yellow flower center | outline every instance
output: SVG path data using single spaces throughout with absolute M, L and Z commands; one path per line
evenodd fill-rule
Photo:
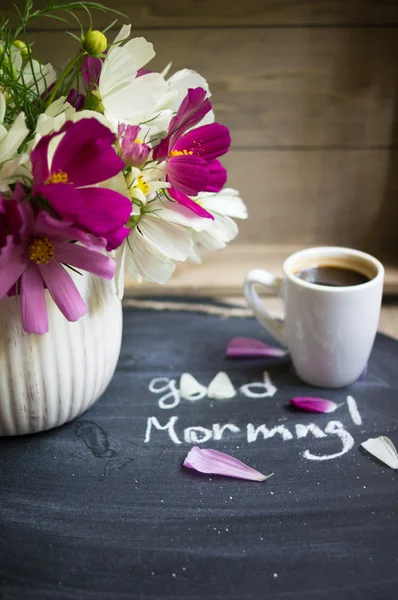
M 42 263 L 48 264 L 49 260 L 54 259 L 54 245 L 46 238 L 35 238 L 30 244 L 28 248 L 29 258 L 38 265 Z
M 185 149 L 180 151 L 178 150 L 172 150 L 169 155 L 169 157 L 179 156 L 184 155 L 193 155 L 193 151 L 189 151 Z
M 138 188 L 145 196 L 149 191 L 149 186 L 142 176 L 139 176 L 136 181 L 136 183 L 134 187 Z
M 140 138 L 136 138 L 133 143 L 136 143 L 142 145 L 143 143 L 143 142 Z
M 46 184 L 50 184 L 52 183 L 56 184 L 61 183 L 68 183 L 68 174 L 60 170 L 58 172 L 51 174 L 49 178 L 47 179 Z

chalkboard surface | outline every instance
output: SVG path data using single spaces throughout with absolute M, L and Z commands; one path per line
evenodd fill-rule
M 5 600 L 60 600 L 189 599 L 390 600 L 398 597 L 398 474 L 360 450 L 360 442 L 383 434 L 398 442 L 398 343 L 384 336 L 378 336 L 366 378 L 345 390 L 319 391 L 305 386 L 296 377 L 287 358 L 228 361 L 224 358 L 225 345 L 233 336 L 250 336 L 269 341 L 254 319 L 228 319 L 196 313 L 126 310 L 122 353 L 114 380 L 101 400 L 79 419 L 57 430 L 33 436 L 0 440 L 0 599 Z M 252 398 L 240 391 L 231 401 L 203 400 L 191 402 L 157 391 L 188 370 L 205 386 L 221 370 L 228 372 L 236 388 L 264 380 L 265 369 L 277 391 L 268 397 L 265 385 L 245 387 L 260 396 Z M 181 466 L 188 451 L 200 437 L 209 440 L 202 444 L 231 454 L 264 473 L 276 473 L 263 483 L 200 475 Z M 344 404 L 333 414 L 321 415 L 293 412 L 287 406 L 292 395 L 321 395 Z

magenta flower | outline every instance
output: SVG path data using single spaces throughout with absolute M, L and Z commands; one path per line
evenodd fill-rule
M 5 199 L 0 194 L 0 251 L 6 245 L 8 236 L 10 236 L 14 242 L 18 243 L 20 240 L 20 232 L 23 222 L 18 200 L 17 198 Z
M 91 56 L 87 56 L 82 66 L 81 72 L 84 83 L 87 89 L 98 86 L 103 63 L 105 59 L 105 57 L 100 58 Z M 104 53 L 107 54 L 107 51 Z
M 22 326 L 29 333 L 42 334 L 48 332 L 48 320 L 44 290 L 47 288 L 58 308 L 69 321 L 75 321 L 87 312 L 86 306 L 71 277 L 63 265 L 69 265 L 92 273 L 105 279 L 113 279 L 116 262 L 98 251 L 104 248 L 106 242 L 83 232 L 67 223 L 54 219 L 46 211 L 40 211 L 36 219 L 28 198 L 20 203 L 23 224 L 20 243 L 16 243 L 10 235 L 0 254 L 0 301 L 18 282 L 18 290 L 20 297 Z M 88 247 L 70 243 L 70 240 L 78 241 Z
M 118 127 L 118 145 L 121 157 L 125 164 L 136 167 L 142 166 L 145 162 L 151 150 L 150 146 L 145 143 L 138 137 L 141 129 L 139 126 L 120 124 Z
M 78 111 L 82 110 L 84 108 L 85 100 L 85 96 L 81 93 L 80 93 L 74 88 L 72 88 L 68 94 L 67 98 L 66 96 L 66 101 Z
M 190 89 L 176 115 L 170 123 L 168 136 L 154 149 L 153 157 L 157 160 L 166 160 L 166 180 L 172 185 L 168 192 L 177 202 L 188 207 L 202 217 L 213 218 L 213 216 L 198 204 L 188 197 L 195 196 L 201 191 L 218 192 L 226 182 L 226 170 L 217 159 L 228 151 L 231 141 L 228 128 L 222 125 L 215 123 L 191 129 L 198 124 L 211 108 L 210 102 L 206 97 L 206 91 L 201 88 Z
M 108 251 L 117 248 L 131 231 L 125 226 L 131 214 L 132 205 L 128 198 L 112 190 L 95 185 L 120 173 L 125 165 L 112 146 L 115 140 L 112 132 L 92 117 L 75 123 L 67 122 L 60 133 L 64 133 L 57 147 L 51 162 L 49 156 L 49 144 L 59 133 L 43 136 L 33 151 L 31 157 L 34 180 L 33 195 L 46 201 L 58 217 L 71 221 L 87 232 L 106 239 Z

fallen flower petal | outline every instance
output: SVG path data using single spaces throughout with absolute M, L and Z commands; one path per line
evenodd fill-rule
M 256 357 L 261 357 L 265 356 L 272 357 L 280 357 L 285 356 L 289 353 L 287 351 L 264 343 L 264 342 L 252 338 L 244 337 L 237 337 L 232 339 L 231 339 L 227 346 L 226 353 L 226 358 Z
M 333 412 L 344 403 L 338 404 L 330 400 L 314 397 L 296 397 L 291 399 L 290 403 L 295 407 L 307 412 L 328 413 Z
M 234 387 L 228 375 L 224 372 L 219 372 L 214 378 L 209 385 L 207 393 L 208 398 L 220 400 L 225 399 L 229 399 L 235 396 L 236 392 Z
M 190 373 L 182 373 L 180 380 L 180 396 L 185 399 L 191 401 L 195 401 L 203 399 L 207 393 L 207 388 L 199 383 Z
M 367 451 L 381 461 L 394 470 L 398 470 L 398 453 L 392 441 L 388 437 L 384 436 L 381 436 L 376 438 L 370 438 L 361 444 Z
M 202 449 L 195 445 L 189 452 L 183 463 L 185 467 L 193 469 L 201 473 L 219 475 L 254 481 L 263 481 L 272 476 L 274 474 L 265 475 L 249 467 L 233 457 L 221 452 L 211 449 Z

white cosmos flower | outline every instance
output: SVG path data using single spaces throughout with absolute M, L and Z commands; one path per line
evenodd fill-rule
M 117 267 L 116 276 L 116 284 L 118 296 L 122 297 L 124 284 L 123 275 L 125 265 L 137 282 L 148 281 L 159 283 L 165 283 L 173 273 L 176 261 L 184 261 L 191 255 L 193 247 L 193 230 L 202 231 L 207 225 L 204 219 L 199 217 L 184 207 L 165 199 L 150 202 L 150 212 L 145 211 L 141 216 L 138 206 L 134 206 L 133 215 L 139 220 L 127 239 L 116 254 Z
M 5 100 L 3 94 L 0 94 L 0 115 L 1 119 L 0 130 L 0 191 L 5 192 L 9 191 L 9 184 L 29 176 L 29 172 L 23 166 L 28 160 L 28 154 L 17 154 L 18 150 L 28 135 L 29 131 L 26 125 L 26 121 L 24 113 L 20 113 L 15 120 L 8 131 L 3 125 L 3 121 L 5 114 Z
M 135 167 L 131 168 L 131 174 L 128 175 L 127 182 L 131 199 L 135 199 L 144 204 L 146 204 L 149 199 L 153 199 L 158 190 L 170 187 L 170 184 L 164 181 L 165 175 L 165 163 L 162 165 L 156 165 L 151 168 L 140 169 Z
M 57 79 L 55 70 L 50 63 L 46 64 L 42 64 L 33 58 L 32 61 L 28 61 L 20 72 L 19 78 L 23 84 L 23 85 L 37 93 L 39 95 L 43 94 Z
M 152 44 L 141 37 L 130 40 L 121 45 L 122 40 L 127 38 L 130 33 L 130 26 L 124 26 L 116 39 L 103 63 L 98 88 L 94 93 L 98 96 L 102 104 L 105 116 L 113 123 L 115 128 L 120 122 L 132 124 L 138 124 L 153 117 L 158 101 L 167 91 L 167 86 L 162 75 L 157 73 L 151 73 L 137 78 L 137 71 L 148 63 L 155 55 Z
M 207 225 L 206 229 L 195 233 L 194 237 L 196 245 L 190 258 L 195 262 L 200 262 L 200 246 L 212 250 L 222 249 L 231 241 L 235 238 L 238 232 L 238 227 L 232 218 L 246 219 L 248 215 L 246 206 L 240 197 L 238 191 L 230 188 L 226 188 L 217 193 L 200 193 L 194 200 L 214 216 L 214 220 L 206 219 Z
M 35 133 L 34 145 L 44 136 L 58 131 L 62 128 L 66 121 L 71 120 L 74 118 L 76 111 L 74 107 L 73 107 L 67 102 L 65 97 L 60 97 L 47 107 L 45 111 L 39 115 L 37 122 Z

